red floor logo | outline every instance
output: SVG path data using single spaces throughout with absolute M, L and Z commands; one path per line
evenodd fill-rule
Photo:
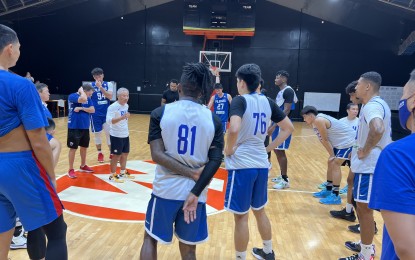
M 91 167 L 95 173 L 85 173 L 77 172 L 78 179 L 71 179 L 67 176 L 63 176 L 57 180 L 58 192 L 64 206 L 71 213 L 86 217 L 106 220 L 125 221 L 144 221 L 148 202 L 152 192 L 152 183 L 154 179 L 154 172 L 156 165 L 151 161 L 128 161 L 127 166 L 127 170 L 136 178 L 122 183 L 115 183 L 108 180 L 110 169 L 109 163 Z M 217 212 L 223 210 L 227 181 L 227 170 L 220 168 L 215 175 L 209 187 L 207 203 L 207 213 L 212 214 Z

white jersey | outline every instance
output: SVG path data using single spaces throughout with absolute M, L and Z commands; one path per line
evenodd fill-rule
M 327 132 L 328 140 L 333 147 L 337 149 L 343 149 L 352 147 L 354 143 L 355 139 L 355 132 L 351 130 L 350 126 L 343 122 L 335 118 L 325 114 L 319 113 L 316 117 L 324 118 L 330 122 L 329 128 L 327 128 Z M 321 141 L 321 136 L 317 128 L 313 125 L 314 130 Z
M 165 105 L 163 115 L 162 113 L 159 125 L 161 130 L 161 134 L 165 149 L 166 154 L 183 164 L 193 168 L 198 168 L 204 165 L 208 162 L 208 152 L 214 138 L 216 130 L 212 112 L 205 106 L 189 100 L 180 100 Z M 159 197 L 172 200 L 185 200 L 195 184 L 194 180 L 176 173 L 158 164 L 155 170 L 155 178 L 153 184 L 153 194 Z M 208 186 L 199 196 L 199 202 L 206 202 Z
M 122 120 L 114 124 L 112 123 L 112 119 L 115 118 L 125 115 L 128 111 L 129 106 L 127 105 L 129 104 L 121 105 L 116 101 L 108 107 L 107 113 L 106 116 L 106 122 L 109 124 L 110 128 L 110 135 L 116 137 L 120 138 L 124 138 L 129 136 L 128 122 L 128 118 Z
M 373 173 L 378 159 L 381 152 L 388 144 L 392 142 L 391 135 L 392 134 L 391 127 L 391 111 L 389 107 L 385 101 L 378 96 L 374 96 L 376 97 L 371 98 L 366 105 L 362 106 L 359 116 L 359 128 L 358 126 L 356 145 L 352 151 L 352 157 L 351 168 L 354 173 Z M 370 152 L 368 156 L 362 159 L 363 160 L 358 159 L 357 152 L 358 148 L 363 148 L 367 140 L 370 128 L 369 127 L 370 121 L 375 118 L 379 118 L 383 120 L 383 124 L 385 130 L 381 139 L 376 145 Z
M 263 168 L 268 168 L 268 159 L 264 143 L 271 118 L 273 118 L 275 122 L 278 122 L 285 118 L 284 113 L 277 107 L 275 103 L 271 101 L 276 112 L 274 114 L 270 104 L 270 102 L 266 96 L 256 94 L 245 94 L 242 96 L 246 101 L 246 108 L 241 119 L 242 119 L 241 126 L 236 143 L 236 149 L 234 154 L 225 158 L 226 169 L 230 170 L 254 168 L 258 169 Z M 232 106 L 238 102 L 238 98 L 235 98 L 231 105 Z
M 298 99 L 295 92 L 291 87 L 287 85 L 285 88 L 279 91 L 276 97 L 276 102 L 278 106 L 278 107 L 282 108 L 282 107 L 285 102 L 285 100 L 283 96 L 285 91 L 285 90 L 290 89 L 292 90 L 294 94 L 293 103 L 297 103 L 298 101 Z
M 343 122 L 350 126 L 350 128 L 354 130 L 356 133 L 357 131 L 359 122 L 359 118 L 358 117 L 354 118 L 356 119 L 350 120 L 346 117 L 342 117 L 344 118 L 339 119 L 339 121 Z

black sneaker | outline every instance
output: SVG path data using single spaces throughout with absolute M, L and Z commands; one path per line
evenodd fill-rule
M 340 258 L 338 259 L 341 260 L 365 260 L 363 256 L 363 254 L 362 256 L 359 252 L 359 254 L 355 254 L 351 256 Z M 373 260 L 373 257 L 371 257 L 370 260 Z
M 262 248 L 253 248 L 252 252 L 253 256 L 257 259 L 271 260 L 275 260 L 275 254 L 273 250 L 272 252 L 267 254 L 265 253 L 264 252 Z
M 354 225 L 348 226 L 348 228 L 351 232 L 360 234 L 360 224 L 358 224 Z M 377 225 L 376 227 L 376 222 L 374 222 L 375 226 L 375 234 L 377 234 L 378 230 Z
M 347 213 L 346 210 L 346 208 L 343 208 L 343 209 L 339 211 L 335 211 L 335 210 L 330 211 L 331 216 L 335 218 L 343 219 L 348 221 L 353 222 L 357 219 L 356 218 L 354 211 L 350 212 L 352 213 Z
M 351 251 L 358 252 L 358 254 L 361 250 L 361 248 L 360 241 L 356 242 L 350 241 L 346 241 L 345 243 L 345 247 L 351 250 Z

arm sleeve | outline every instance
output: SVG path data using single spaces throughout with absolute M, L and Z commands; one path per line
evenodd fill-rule
M 161 106 L 163 107 L 159 107 L 152 111 L 150 118 L 149 129 L 148 139 L 148 143 L 149 143 L 154 140 L 163 138 L 162 137 L 161 132 L 160 122 L 164 111 L 164 107 L 166 106 Z
M 286 103 L 293 103 L 294 101 L 294 90 L 290 88 L 288 88 L 284 90 L 283 97 L 285 101 L 283 102 Z
M 25 130 L 32 130 L 48 126 L 48 124 L 39 95 L 33 83 L 25 80 L 20 89 L 16 93 L 16 99 L 17 112 Z
M 213 117 L 215 128 L 215 135 L 208 153 L 208 158 L 209 160 L 205 166 L 202 173 L 200 177 L 191 191 L 197 198 L 210 182 L 216 172 L 220 166 L 223 156 L 224 139 L 223 134 L 222 124 L 220 120 L 216 115 L 212 115 Z
M 380 103 L 376 102 L 370 102 L 365 106 L 364 113 L 364 117 L 366 121 L 367 125 L 369 125 L 370 121 L 375 118 L 379 118 L 383 120 L 385 116 L 385 110 L 383 106 Z
M 247 106 L 247 104 L 245 98 L 242 96 L 236 96 L 232 101 L 230 107 L 229 117 L 231 117 L 234 115 L 238 116 L 242 118 L 246 110 Z
M 278 123 L 283 120 L 286 116 L 284 113 L 272 99 L 268 98 L 267 98 L 271 108 L 272 113 L 271 118 L 271 119 L 274 123 Z

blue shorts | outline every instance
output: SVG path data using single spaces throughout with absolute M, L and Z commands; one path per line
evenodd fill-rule
M 367 173 L 355 173 L 354 179 L 353 196 L 355 201 L 358 202 L 365 203 L 369 203 L 371 195 L 372 189 L 373 178 L 373 174 Z
M 103 126 L 106 122 L 106 116 L 102 116 L 92 115 L 91 126 L 91 131 L 94 132 L 101 132 L 103 130 Z
M 61 215 L 63 210 L 63 206 L 50 180 L 49 176 L 34 156 L 31 151 L 24 151 L 20 152 L 0 153 L 0 170 L 2 177 L 0 184 L 0 234 L 15 227 L 16 214 L 19 217 L 25 229 L 29 231 L 39 228 L 53 221 Z
M 226 133 L 227 127 L 227 123 L 229 122 L 225 121 L 222 121 L 222 125 L 223 133 Z
M 168 244 L 172 243 L 173 234 L 173 230 L 179 241 L 185 244 L 192 245 L 198 244 L 204 242 L 208 239 L 208 233 L 206 209 L 206 203 L 198 203 L 196 219 L 188 225 L 184 220 L 184 216 L 182 208 L 184 201 L 164 199 L 156 196 L 153 193 L 149 202 L 146 214 L 145 227 L 147 233 L 159 242 L 163 244 Z
M 333 152 L 334 152 L 336 158 L 348 160 L 349 158 L 350 152 L 351 154 L 352 147 L 347 148 L 341 149 L 333 148 Z
M 267 202 L 267 191 L 268 173 L 268 169 L 242 169 L 238 170 L 228 170 L 228 179 L 224 205 L 225 209 L 236 214 L 246 214 L 252 206 L 252 210 L 258 210 L 264 207 Z
M 276 148 L 274 149 L 279 150 L 287 150 L 289 148 L 291 140 L 292 135 L 288 135 L 290 136 L 280 145 Z M 272 134 L 272 140 L 274 141 L 277 137 L 279 133 L 280 129 L 278 126 L 277 126 Z

